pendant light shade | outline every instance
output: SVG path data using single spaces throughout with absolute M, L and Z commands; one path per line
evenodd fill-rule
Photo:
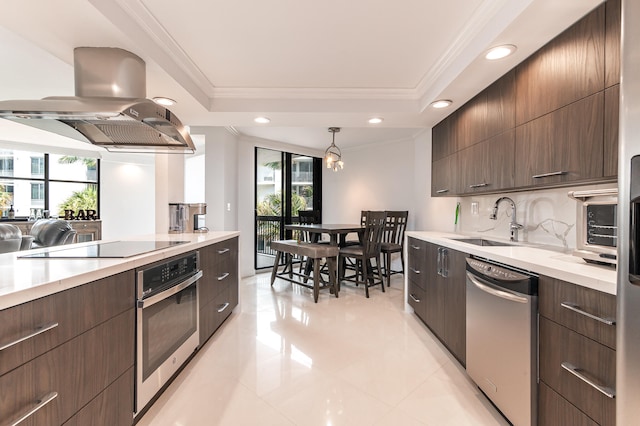
M 344 163 L 342 160 L 341 151 L 335 144 L 335 133 L 340 131 L 340 127 L 329 127 L 328 131 L 332 133 L 332 142 L 325 152 L 324 158 L 326 163 L 327 168 L 336 171 L 343 169 Z

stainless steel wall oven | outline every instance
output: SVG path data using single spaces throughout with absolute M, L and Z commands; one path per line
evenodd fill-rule
M 199 330 L 197 281 L 202 277 L 199 262 L 199 251 L 189 253 L 149 267 L 137 270 L 136 349 L 136 388 L 135 413 L 139 413 L 188 359 L 196 349 L 199 343 Z

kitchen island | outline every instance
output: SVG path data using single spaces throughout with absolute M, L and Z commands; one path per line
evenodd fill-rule
M 135 380 L 141 368 L 139 348 L 147 342 L 140 331 L 161 340 L 174 339 L 176 322 L 170 321 L 174 307 L 188 313 L 190 318 L 199 318 L 200 327 L 193 330 L 198 348 L 204 345 L 238 303 L 238 232 L 211 232 L 206 234 L 173 234 L 141 236 L 123 241 L 119 246 L 146 246 L 141 242 L 163 242 L 157 245 L 164 248 L 124 257 L 104 258 L 55 258 L 63 253 L 79 253 L 83 247 L 95 251 L 96 242 L 11 253 L 0 255 L 0 389 L 11 390 L 0 404 L 3 419 L 23 424 L 72 425 L 131 425 L 134 421 L 134 411 L 139 415 L 149 406 L 135 406 Z M 145 298 L 155 311 L 147 318 L 154 323 L 140 324 L 141 298 L 137 285 L 142 272 L 157 266 L 172 266 L 165 273 L 173 274 L 187 254 L 193 258 L 195 250 L 199 253 L 201 276 L 197 281 L 198 304 L 191 303 L 186 293 L 167 298 L 169 309 L 159 317 L 154 307 L 163 305 Z M 23 257 L 37 254 L 54 256 L 51 258 Z M 117 243 L 102 241 L 103 247 Z M 187 312 L 181 307 L 193 306 Z

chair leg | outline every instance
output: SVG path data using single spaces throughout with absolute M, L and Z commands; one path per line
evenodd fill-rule
M 387 287 L 390 287 L 391 265 L 391 253 L 387 251 L 384 255 L 384 269 L 387 282 Z
M 313 286 L 314 302 L 317 303 L 319 294 L 319 285 L 320 279 L 319 275 L 320 265 L 319 260 L 321 259 L 314 259 Z
M 380 257 L 379 255 L 376 259 L 377 270 L 378 274 L 378 278 L 379 278 L 382 290 L 382 292 L 385 292 L 385 289 L 383 277 L 381 271 L 380 265 L 381 265 L 380 261 Z
M 362 271 L 363 282 L 365 287 L 365 290 L 366 298 L 369 298 L 369 290 L 368 279 L 367 262 L 363 260 L 360 263 Z

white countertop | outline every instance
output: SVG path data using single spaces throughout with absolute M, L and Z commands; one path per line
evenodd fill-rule
M 406 236 L 415 238 L 481 257 L 554 278 L 615 295 L 616 291 L 616 270 L 612 267 L 588 264 L 582 259 L 563 252 L 538 245 L 524 243 L 516 246 L 480 246 L 454 240 L 451 238 L 484 238 L 474 235 L 467 235 L 433 232 L 407 231 Z M 487 238 L 498 242 L 499 239 L 491 237 Z
M 219 232 L 145 235 L 127 238 L 126 241 L 185 241 L 189 243 L 125 258 L 86 258 L 68 259 L 54 258 L 50 259 L 36 258 L 18 258 L 22 255 L 35 252 L 37 250 L 13 252 L 0 255 L 0 309 L 4 309 L 80 285 L 151 263 L 240 235 L 236 230 L 231 232 Z M 114 240 L 101 240 L 96 242 L 73 244 L 77 247 L 99 243 L 109 242 Z M 49 251 L 73 247 L 70 245 L 41 249 L 37 251 Z

